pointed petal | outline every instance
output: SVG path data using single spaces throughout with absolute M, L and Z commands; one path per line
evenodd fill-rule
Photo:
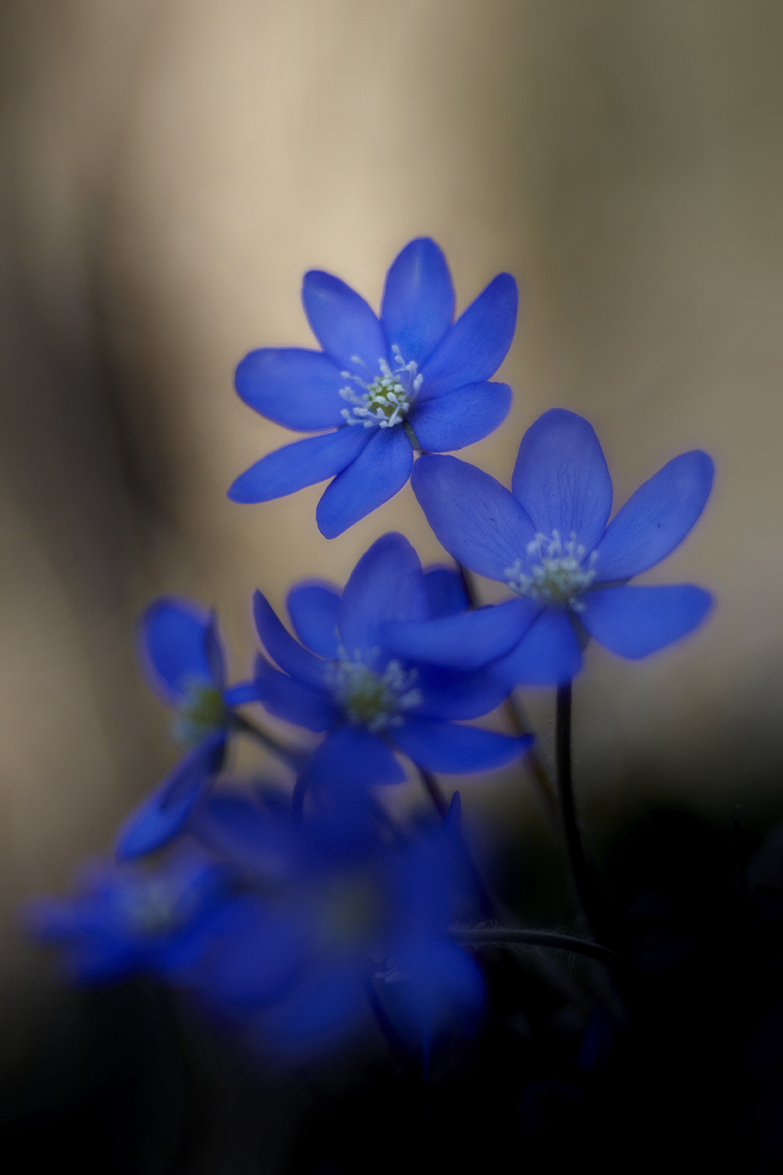
M 384 644 L 394 652 L 409 658 L 437 665 L 466 669 L 479 668 L 509 652 L 540 612 L 540 605 L 532 600 L 518 598 L 503 603 L 433 620 L 409 622 L 392 622 L 385 625 L 382 631 Z
M 402 250 L 389 269 L 382 302 L 382 322 L 389 349 L 395 344 L 399 348 L 404 362 L 414 361 L 419 367 L 448 330 L 452 322 L 454 311 L 454 293 L 446 260 L 440 248 L 430 238 L 420 238 L 412 241 Z
M 502 423 L 508 413 L 512 398 L 511 388 L 504 383 L 485 382 L 465 386 L 445 395 L 415 404 L 410 414 L 410 423 L 421 446 L 432 452 L 446 452 L 470 445 L 488 435 Z
M 235 387 L 241 399 L 261 415 L 285 427 L 300 431 L 313 431 L 343 425 L 341 411 L 346 405 L 339 393 L 346 381 L 337 365 L 321 352 L 292 348 L 252 350 L 238 365 L 235 375 Z
M 316 732 L 328 729 L 339 717 L 338 709 L 325 689 L 321 690 L 276 671 L 260 656 L 257 661 L 256 682 L 256 692 L 258 700 L 272 714 L 294 724 Z
M 552 409 L 541 416 L 528 430 L 522 439 L 512 479 L 512 491 L 525 508 L 538 531 L 549 537 L 555 529 L 565 543 L 573 532 L 589 553 L 602 537 L 611 510 L 612 484 L 604 456 L 592 426 L 577 414 L 561 409 Z
M 291 589 L 287 598 L 288 611 L 296 634 L 305 645 L 321 656 L 332 659 L 338 658 L 340 643 L 338 627 L 340 593 L 333 585 L 319 582 L 301 583 Z
M 370 383 L 379 373 L 379 359 L 387 359 L 387 348 L 380 324 L 376 316 L 364 299 L 338 278 L 321 271 L 309 271 L 304 277 L 302 295 L 304 309 L 311 327 L 324 351 L 342 371 L 347 369 L 356 372 Z M 356 358 L 362 362 L 357 366 Z
M 510 687 L 493 672 L 492 668 L 468 671 L 433 666 L 417 665 L 418 675 L 415 686 L 421 691 L 422 701 L 416 712 L 426 717 L 448 720 L 464 720 L 481 717 L 497 707 L 510 692 Z
M 405 781 L 406 775 L 390 748 L 378 737 L 372 734 L 363 727 L 343 726 L 329 734 L 310 759 L 300 778 L 306 780 L 307 786 L 341 784 L 353 785 L 393 784 Z
M 455 559 L 475 572 L 503 582 L 507 580 L 507 569 L 525 555 L 527 544 L 534 538 L 535 530 L 530 519 L 515 497 L 491 476 L 471 465 L 454 457 L 425 455 L 417 460 L 412 475 L 412 488 L 438 540 Z
M 294 678 L 318 689 L 325 688 L 327 664 L 297 642 L 286 630 L 266 599 L 261 592 L 255 591 L 253 599 L 253 608 L 255 623 L 260 639 L 270 655 L 285 672 Z
M 464 773 L 489 770 L 505 765 L 525 751 L 532 742 L 532 736 L 515 738 L 471 726 L 464 726 L 421 717 L 406 717 L 401 726 L 393 729 L 394 742 L 415 763 L 428 770 L 450 773 Z
M 518 303 L 516 281 L 508 274 L 500 274 L 487 286 L 450 329 L 423 366 L 422 399 L 445 394 L 467 384 L 482 383 L 495 373 L 505 357 L 512 342 L 515 328 Z
M 135 810 L 120 829 L 116 850 L 118 858 L 127 860 L 150 853 L 166 844 L 182 829 L 196 804 L 204 792 L 214 774 L 220 770 L 224 759 L 226 736 L 222 731 L 208 736 L 176 765 L 156 791 Z
M 424 570 L 424 581 L 429 607 L 429 617 L 433 619 L 457 614 L 470 608 L 472 604 L 466 593 L 460 573 L 451 567 L 441 566 L 431 566 Z
M 212 619 L 209 612 L 188 600 L 174 596 L 158 598 L 146 610 L 139 620 L 137 642 L 139 655 L 150 683 L 167 703 L 177 705 L 184 701 L 189 683 L 220 684 L 216 681 L 209 647 L 208 636 Z
M 360 427 L 346 426 L 332 432 L 298 441 L 268 454 L 238 477 L 227 492 L 230 500 L 242 503 L 254 503 L 271 500 L 288 494 L 336 475 L 355 459 L 368 442 L 368 431 Z
M 615 586 L 584 593 L 582 600 L 586 609 L 580 615 L 580 619 L 590 634 L 609 651 L 630 659 L 639 659 L 668 645 L 690 632 L 705 618 L 712 604 L 712 598 L 708 592 L 691 585 L 666 586 Z
M 316 520 L 320 531 L 327 538 L 334 538 L 396 494 L 408 481 L 413 463 L 413 450 L 402 428 L 398 426 L 387 429 L 378 429 L 370 434 L 370 440 L 352 463 L 328 486 L 320 500 L 316 512 Z M 359 426 L 351 426 L 351 430 L 367 435 L 369 431 Z
M 382 647 L 382 626 L 389 621 L 425 618 L 427 614 L 427 602 L 420 561 L 413 547 L 403 535 L 391 532 L 378 539 L 359 560 L 347 583 L 340 601 L 340 630 L 342 642 L 351 657 L 355 650 L 368 651 Z
M 669 462 L 655 475 L 641 486 L 615 516 L 598 548 L 597 575 L 601 581 L 626 579 L 643 571 L 657 563 L 667 555 L 684 539 L 700 516 L 711 490 L 714 472 L 713 462 L 706 453 L 697 450 L 680 455 Z
M 577 637 L 568 612 L 562 608 L 548 607 L 542 610 L 538 618 L 531 626 L 516 649 L 495 664 L 494 670 L 507 684 L 554 685 L 567 682 L 579 672 L 583 661 Z

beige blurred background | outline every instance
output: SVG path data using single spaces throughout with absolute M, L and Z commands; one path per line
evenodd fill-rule
M 588 415 L 604 443 L 620 501 L 670 457 L 696 446 L 711 451 L 719 468 L 714 498 L 687 544 L 646 580 L 703 583 L 719 597 L 715 616 L 693 639 L 635 666 L 593 649 L 577 692 L 578 764 L 583 786 L 611 813 L 642 783 L 724 814 L 760 795 L 777 803 L 781 742 L 783 410 L 783 7 L 774 0 L 5 0 L 0 12 L 2 67 L 0 284 L 0 873 L 7 916 L 22 895 L 62 885 L 79 856 L 107 849 L 117 821 L 176 758 L 163 709 L 148 697 L 135 668 L 131 630 L 137 610 L 157 592 L 177 591 L 218 606 L 241 673 L 253 643 L 247 598 L 258 585 L 279 605 L 291 580 L 314 573 L 342 580 L 377 534 L 402 528 L 428 561 L 440 555 L 409 489 L 338 540 L 324 541 L 313 522 L 320 487 L 259 507 L 233 505 L 224 496 L 230 482 L 259 456 L 293 437 L 245 408 L 232 392 L 232 367 L 255 345 L 313 345 L 299 301 L 301 275 L 314 266 L 339 274 L 377 305 L 387 264 L 410 237 L 432 234 L 448 255 L 462 308 L 500 269 L 514 272 L 523 290 L 522 325 L 503 373 L 516 392 L 507 426 L 462 455 L 507 481 L 520 436 L 541 411 L 558 404 Z M 531 700 L 548 753 L 550 697 Z M 497 803 L 511 784 L 507 775 L 486 788 Z

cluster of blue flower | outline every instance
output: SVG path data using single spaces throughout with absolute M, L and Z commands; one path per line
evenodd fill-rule
M 451 278 L 443 254 L 431 239 L 416 239 L 405 247 L 388 271 L 380 317 L 342 281 L 322 272 L 307 273 L 303 289 L 304 309 L 322 350 L 260 349 L 239 364 L 235 383 L 242 399 L 266 418 L 313 435 L 267 455 L 237 479 L 228 494 L 237 502 L 263 502 L 332 477 L 316 511 L 320 532 L 332 539 L 394 495 L 409 478 L 429 524 L 457 566 L 424 569 L 408 539 L 394 532 L 380 537 L 358 561 L 343 590 L 317 580 L 299 583 L 287 595 L 293 637 L 259 591 L 252 605 L 261 645 L 253 680 L 228 686 L 215 616 L 187 600 L 167 596 L 152 603 L 140 621 L 139 648 L 151 687 L 177 711 L 176 731 L 189 751 L 119 832 L 116 862 L 92 869 L 74 900 L 40 900 L 30 912 L 39 935 L 62 946 L 73 975 L 94 982 L 147 969 L 199 996 L 206 1006 L 277 1051 L 305 1055 L 351 1037 L 371 1014 L 406 1047 L 427 1051 L 438 1034 L 478 1023 L 485 993 L 479 960 L 457 941 L 453 928 L 492 916 L 461 836 L 459 794 L 447 805 L 432 773 L 488 772 L 529 751 L 531 734 L 506 735 L 461 722 L 487 715 L 520 684 L 566 686 L 579 670 L 589 638 L 624 658 L 642 658 L 695 629 L 711 607 L 710 594 L 693 586 L 628 586 L 628 580 L 663 559 L 691 531 L 711 491 L 713 462 L 700 450 L 677 456 L 640 487 L 610 522 L 613 484 L 591 424 L 571 411 L 551 409 L 522 438 L 509 489 L 475 467 L 445 453 L 488 436 L 509 412 L 511 389 L 490 379 L 506 356 L 515 328 L 517 300 L 513 277 L 498 275 L 455 323 Z M 225 774 L 229 741 L 239 732 L 256 736 L 285 762 L 297 778 L 292 796 L 259 781 L 240 788 Z M 390 818 L 373 788 L 407 778 L 399 756 L 415 766 L 438 808 L 439 822 L 403 828 Z M 248 717 L 249 705 L 323 736 L 314 751 L 282 744 Z M 491 606 L 474 606 L 467 584 L 469 571 L 506 583 L 512 598 Z

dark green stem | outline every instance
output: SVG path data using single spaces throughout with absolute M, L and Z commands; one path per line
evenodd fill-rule
M 616 962 L 623 959 L 622 954 L 591 941 L 551 931 L 532 930 L 521 928 L 492 927 L 494 928 L 479 928 L 455 929 L 450 932 L 450 938 L 466 944 L 477 943 L 505 943 L 548 947 L 585 955 L 606 962 Z
M 294 747 L 280 742 L 276 738 L 241 715 L 232 710 L 231 715 L 231 727 L 236 731 L 248 734 L 261 744 L 274 755 L 296 770 L 300 768 L 307 757 L 305 753 Z
M 403 420 L 403 427 L 414 451 L 418 453 L 424 453 L 425 451 L 421 445 L 411 425 L 407 420 Z

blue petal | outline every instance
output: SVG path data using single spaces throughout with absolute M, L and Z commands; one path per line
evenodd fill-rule
M 296 634 L 305 645 L 323 657 L 334 659 L 338 657 L 340 644 L 338 625 L 340 592 L 330 585 L 317 582 L 299 584 L 290 590 L 287 599 L 287 607 Z
M 541 606 L 533 600 L 518 598 L 503 603 L 433 620 L 387 623 L 382 632 L 385 645 L 394 652 L 403 656 L 437 665 L 466 669 L 479 668 L 509 652 L 537 616 Z
M 417 712 L 426 717 L 448 720 L 463 720 L 483 716 L 498 706 L 509 693 L 510 687 L 499 679 L 492 669 L 462 671 L 433 666 L 418 665 L 416 686 L 421 692 L 422 700 Z
M 206 610 L 185 599 L 176 597 L 161 597 L 150 605 L 140 618 L 138 629 L 138 643 L 139 653 L 151 683 L 168 703 L 177 705 L 185 700 L 189 683 L 196 682 L 221 686 L 222 682 L 215 679 L 208 639 L 212 618 Z
M 512 393 L 509 386 L 503 383 L 485 382 L 465 386 L 449 394 L 415 404 L 409 416 L 411 425 L 421 446 L 431 452 L 444 452 L 462 448 L 487 436 L 505 419 L 511 405 Z
M 579 615 L 585 627 L 596 640 L 610 651 L 628 659 L 639 659 L 666 646 L 690 632 L 704 619 L 711 607 L 712 599 L 709 593 L 695 586 L 678 585 L 674 586 L 615 586 L 585 593 L 582 598 L 586 610 Z
M 241 682 L 225 690 L 223 697 L 225 705 L 230 707 L 237 706 L 257 701 L 255 686 L 254 682 Z
M 176 765 L 160 786 L 126 821 L 119 832 L 116 852 L 119 859 L 129 859 L 150 853 L 168 843 L 183 827 L 214 774 L 221 769 L 225 751 L 226 732 L 218 732 L 208 736 Z
M 411 480 L 412 488 L 438 540 L 457 561 L 478 573 L 503 582 L 507 581 L 507 571 L 517 560 L 525 557 L 527 544 L 534 538 L 535 530 L 530 519 L 515 497 L 491 476 L 471 465 L 453 457 L 424 455 L 416 461 Z
M 582 662 L 580 647 L 569 613 L 565 609 L 554 607 L 543 608 L 539 617 L 531 626 L 516 649 L 495 664 L 494 671 L 510 686 L 518 684 L 543 685 L 554 685 L 567 682 L 579 672 Z
M 256 626 L 260 639 L 271 656 L 284 671 L 294 678 L 318 689 L 324 688 L 328 665 L 296 641 L 286 630 L 262 593 L 256 590 L 253 597 L 253 609 Z
M 601 581 L 626 579 L 643 571 L 657 563 L 672 551 L 690 531 L 700 515 L 711 491 L 714 469 L 712 461 L 706 453 L 697 450 L 680 455 L 669 462 L 654 476 L 641 486 L 615 516 L 598 548 L 597 575 Z
M 602 538 L 611 509 L 612 484 L 604 456 L 594 430 L 588 422 L 574 413 L 561 409 L 553 409 L 543 414 L 528 430 L 521 441 L 512 479 L 512 491 L 525 508 L 538 531 L 548 537 L 557 529 L 564 544 L 574 532 L 588 553 Z
M 355 961 L 338 957 L 307 972 L 301 983 L 292 988 L 287 997 L 271 1009 L 266 1024 L 271 1043 L 284 1052 L 294 1052 L 297 1057 L 305 1057 L 336 1046 L 340 1039 L 353 1031 L 367 1016 L 366 996 L 362 983 L 361 971 Z
M 275 349 L 265 348 L 250 352 L 238 365 L 235 376 L 235 387 L 242 400 L 263 416 L 293 430 L 312 431 L 340 426 L 343 422 L 341 411 L 346 405 L 339 392 L 347 384 L 339 369 L 324 353 L 294 348 Z
M 334 538 L 396 494 L 405 484 L 409 477 L 413 463 L 413 450 L 402 428 L 398 426 L 387 429 L 378 429 L 370 434 L 370 440 L 356 458 L 327 488 L 321 498 L 316 511 L 316 519 L 320 532 L 327 538 Z M 350 426 L 350 430 L 364 434 L 365 440 L 369 431 L 360 426 Z
M 373 784 L 393 784 L 405 781 L 406 775 L 390 748 L 380 739 L 362 727 L 343 726 L 329 734 L 322 744 L 313 754 L 300 778 L 306 780 L 307 785 L 358 784 L 367 786 Z
M 431 619 L 453 615 L 471 608 L 471 602 L 465 591 L 461 575 L 453 568 L 442 566 L 432 566 L 424 570 L 424 581 L 429 607 L 429 615 Z
M 311 327 L 326 354 L 336 363 L 341 372 L 346 369 L 356 372 L 369 383 L 380 373 L 379 360 L 388 358 L 386 344 L 379 321 L 367 303 L 340 279 L 321 271 L 310 271 L 304 277 L 302 293 L 304 308 Z
M 339 711 L 329 694 L 274 670 L 263 658 L 259 657 L 257 662 L 256 685 L 257 698 L 271 714 L 317 733 L 327 729 L 339 718 Z
M 517 310 L 517 290 L 515 280 L 508 274 L 500 274 L 488 285 L 451 328 L 423 366 L 422 400 L 442 395 L 468 384 L 482 383 L 494 374 L 504 359 L 513 340 Z
M 340 630 L 342 642 L 351 657 L 355 650 L 369 651 L 382 646 L 381 634 L 383 625 L 392 620 L 424 619 L 427 614 L 427 602 L 420 561 L 413 547 L 403 535 L 392 532 L 380 537 L 359 560 L 346 585 L 340 603 Z
M 292 983 L 304 965 L 313 946 L 309 928 L 302 919 L 271 912 L 257 897 L 243 896 L 236 899 L 221 910 L 213 928 L 211 950 L 203 970 L 208 994 L 222 1006 L 231 1010 L 263 1005 L 286 995 Z
M 400 727 L 395 727 L 392 732 L 396 744 L 415 763 L 428 770 L 450 773 L 462 773 L 489 770 L 505 765 L 525 751 L 532 741 L 532 736 L 514 738 L 472 726 L 463 726 L 422 717 L 407 716 Z
M 455 299 L 447 263 L 441 249 L 430 238 L 420 238 L 412 241 L 402 250 L 389 269 L 382 302 L 382 321 L 389 349 L 395 344 L 399 349 L 404 362 L 414 361 L 419 367 L 450 327 L 453 317 Z
M 227 492 L 232 501 L 243 503 L 255 503 L 275 499 L 334 476 L 355 460 L 368 441 L 368 430 L 352 426 L 346 426 L 330 433 L 300 440 L 268 454 L 238 477 Z
M 408 1033 L 415 1033 L 423 1050 L 426 1066 L 432 1039 L 458 1024 L 466 1031 L 475 1030 L 485 1002 L 485 983 L 478 964 L 467 952 L 455 943 L 433 938 L 428 940 L 395 943 L 394 955 L 403 977 L 389 993 L 395 1018 Z

